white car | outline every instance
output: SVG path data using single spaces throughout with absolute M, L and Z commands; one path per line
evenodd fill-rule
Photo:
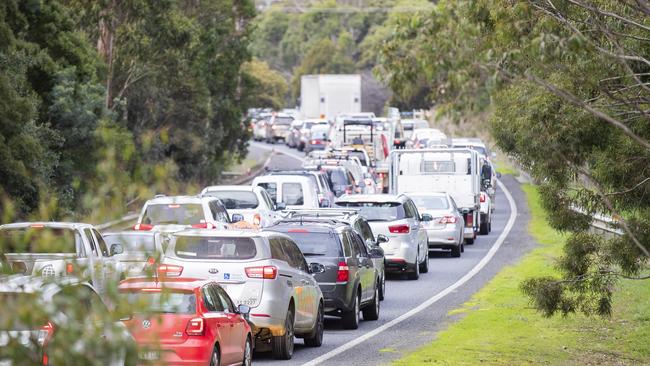
M 49 222 L 26 222 L 0 225 L 0 239 L 6 247 L 4 255 L 10 264 L 14 273 L 55 278 L 60 277 L 88 277 L 93 285 L 101 294 L 105 294 L 109 283 L 118 281 L 121 274 L 112 253 L 101 235 L 92 225 L 83 223 Z
M 480 218 L 479 235 L 487 235 L 491 230 L 491 222 L 493 209 L 492 208 L 492 201 L 489 194 L 481 190 L 480 195 Z
M 329 129 L 330 125 L 328 119 L 306 119 L 303 123 L 299 135 L 298 150 L 303 151 L 310 142 L 311 136 L 311 128 L 318 126 L 324 126 L 319 128 L 326 131 L 328 137 L 329 133 Z
M 407 147 L 420 148 L 425 148 L 431 145 L 447 145 L 448 138 L 444 133 L 437 129 L 429 128 L 420 128 L 414 130 L 409 141 L 407 143 Z
M 282 217 L 277 210 L 283 208 L 283 204 L 278 207 L 273 201 L 266 190 L 258 186 L 239 185 L 241 186 L 210 186 L 203 189 L 200 196 L 210 196 L 219 198 L 231 215 L 236 214 L 242 215 L 244 220 L 260 227 L 266 227 L 271 225 Z
M 308 265 L 301 251 L 292 239 L 284 234 L 262 231 L 241 231 L 188 230 L 174 234 L 158 272 L 159 276 L 172 277 L 188 277 L 214 280 L 221 285 L 236 304 L 243 304 L 251 307 L 250 318 L 258 350 L 271 346 L 274 356 L 281 359 L 291 359 L 294 347 L 294 336 L 303 338 L 308 346 L 318 347 L 322 344 L 324 324 L 324 303 L 322 291 L 312 274 L 325 272 L 323 264 Z
M 226 229 L 231 222 L 241 221 L 241 215 L 233 215 L 232 220 L 225 207 L 221 201 L 216 197 L 184 196 L 158 196 L 146 202 L 136 223 L 133 228 L 135 230 L 152 230 L 169 233 L 189 228 Z
M 304 208 L 316 208 L 320 207 L 318 195 L 318 188 L 315 181 L 311 177 L 295 175 L 266 175 L 257 177 L 252 181 L 252 186 L 258 186 L 264 188 L 269 194 L 275 204 L 283 203 L 286 207 L 291 209 Z
M 432 216 L 428 214 L 420 215 L 416 206 L 410 198 L 405 195 L 372 194 L 370 195 L 345 195 L 336 200 L 336 206 L 341 207 L 358 209 L 360 214 L 366 218 L 374 234 L 382 234 L 388 237 L 388 241 L 379 245 L 384 251 L 386 260 L 385 271 L 389 273 L 406 273 L 411 280 L 417 280 L 421 273 L 427 273 L 429 268 L 428 243 L 427 232 L 421 224 L 432 220 Z
M 256 141 L 262 141 L 267 139 L 267 125 L 272 115 L 269 113 L 262 113 L 259 117 L 259 119 L 253 123 L 253 139 Z

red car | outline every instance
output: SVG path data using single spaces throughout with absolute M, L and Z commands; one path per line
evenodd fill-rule
M 141 349 L 139 356 L 142 363 L 176 365 L 251 365 L 253 347 L 251 329 L 246 318 L 250 308 L 244 305 L 235 306 L 225 290 L 218 284 L 212 281 L 187 278 L 163 279 L 159 281 L 149 278 L 132 278 L 120 282 L 119 290 L 134 309 L 131 317 L 123 321 L 130 331 Z

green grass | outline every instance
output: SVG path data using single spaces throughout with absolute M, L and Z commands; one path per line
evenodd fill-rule
M 496 170 L 500 173 L 504 175 L 508 174 L 516 177 L 520 174 L 518 170 L 514 167 L 512 163 L 505 154 L 498 152 L 497 151 L 497 155 L 495 159 Z
M 396 365 L 633 365 L 650 365 L 650 281 L 624 281 L 615 294 L 614 311 L 611 319 L 589 318 L 581 315 L 561 316 L 546 319 L 533 309 L 519 289 L 520 282 L 529 277 L 554 274 L 554 261 L 561 253 L 564 237 L 548 227 L 536 188 L 530 185 L 523 185 L 531 211 L 530 233 L 540 245 L 515 265 L 505 268 L 467 303 L 450 313 L 459 314 L 462 318 L 439 333 L 435 341 L 395 362 Z

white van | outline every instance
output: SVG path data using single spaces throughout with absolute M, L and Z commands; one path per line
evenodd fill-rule
M 268 192 L 272 199 L 276 204 L 281 202 L 285 204 L 288 209 L 311 208 L 319 208 L 319 202 L 317 194 L 318 190 L 315 182 L 311 177 L 294 175 L 267 175 L 257 177 L 253 180 L 252 185 L 262 187 Z

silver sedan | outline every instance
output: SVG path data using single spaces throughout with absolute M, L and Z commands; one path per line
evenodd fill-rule
M 406 193 L 416 205 L 420 213 L 426 213 L 432 216 L 433 220 L 422 223 L 427 232 L 429 249 L 450 249 L 452 257 L 460 257 L 464 250 L 463 235 L 464 220 L 457 207 L 452 197 L 446 193 L 428 193 L 419 192 L 415 193 Z

